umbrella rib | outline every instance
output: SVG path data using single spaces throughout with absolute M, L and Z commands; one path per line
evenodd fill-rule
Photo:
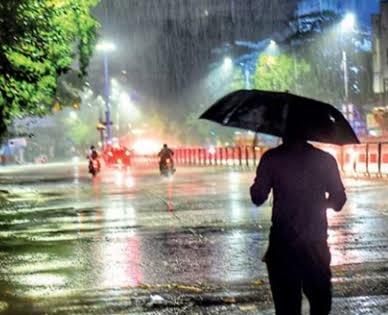
M 228 123 L 236 112 L 241 108 L 246 100 L 250 97 L 251 97 L 251 94 L 248 94 L 248 95 L 244 97 L 236 107 L 229 113 L 227 115 L 223 121 L 223 125 L 229 124 Z

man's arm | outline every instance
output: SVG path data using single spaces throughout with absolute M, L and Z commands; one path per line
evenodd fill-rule
M 338 212 L 342 209 L 347 199 L 344 186 L 341 179 L 336 160 L 330 156 L 329 164 L 328 175 L 327 191 L 329 195 L 327 200 L 328 208 L 331 208 Z
M 255 205 L 259 206 L 263 204 L 267 199 L 272 187 L 272 173 L 270 167 L 270 162 L 267 154 L 264 154 L 261 159 L 259 165 L 257 169 L 256 177 L 253 184 L 250 189 L 251 200 Z

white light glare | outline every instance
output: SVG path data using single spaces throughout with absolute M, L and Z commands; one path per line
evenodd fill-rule
M 77 112 L 73 111 L 72 111 L 69 113 L 70 119 L 75 120 L 79 119 L 78 118 L 78 116 Z
M 209 154 L 211 155 L 215 155 L 217 151 L 215 147 L 214 146 L 210 146 L 208 150 Z
M 102 42 L 98 44 L 97 44 L 96 48 L 98 48 L 96 49 L 100 51 L 107 52 L 114 51 L 116 48 L 114 44 L 109 42 Z
M 354 14 L 352 13 L 347 13 L 341 23 L 342 30 L 347 31 L 352 30 L 354 27 L 356 22 L 356 18 Z
M 227 69 L 232 67 L 233 63 L 232 59 L 230 57 L 226 57 L 224 58 L 223 67 Z

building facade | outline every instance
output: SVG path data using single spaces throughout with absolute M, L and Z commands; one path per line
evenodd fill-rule
M 297 14 L 300 16 L 317 12 L 330 11 L 336 12 L 340 12 L 343 10 L 342 6 L 341 1 L 333 0 L 302 0 L 298 5 Z
M 336 12 L 334 13 L 342 14 L 345 12 L 350 11 L 355 13 L 360 21 L 367 26 L 371 25 L 370 24 L 370 15 L 378 11 L 378 8 L 380 0 L 301 0 L 298 5 L 297 12 L 297 16 L 301 16 L 313 13 L 327 11 Z
M 382 1 L 380 5 L 380 13 L 372 16 L 372 26 L 373 48 L 373 84 L 374 92 L 381 97 L 381 104 L 384 106 L 388 106 L 388 1 Z

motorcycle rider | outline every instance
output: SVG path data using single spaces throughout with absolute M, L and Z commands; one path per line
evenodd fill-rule
M 172 158 L 174 154 L 174 153 L 168 146 L 167 144 L 164 144 L 162 150 L 158 153 L 158 157 L 160 158 L 159 164 L 160 170 L 161 172 L 164 165 L 165 165 L 167 160 L 169 159 L 171 160 L 172 170 L 174 170 L 175 172 L 174 163 Z
M 89 150 L 88 156 L 87 157 L 89 161 L 89 171 L 93 166 L 93 160 L 97 161 L 98 167 L 99 170 L 100 168 L 100 166 L 99 155 L 94 145 L 92 145 Z

